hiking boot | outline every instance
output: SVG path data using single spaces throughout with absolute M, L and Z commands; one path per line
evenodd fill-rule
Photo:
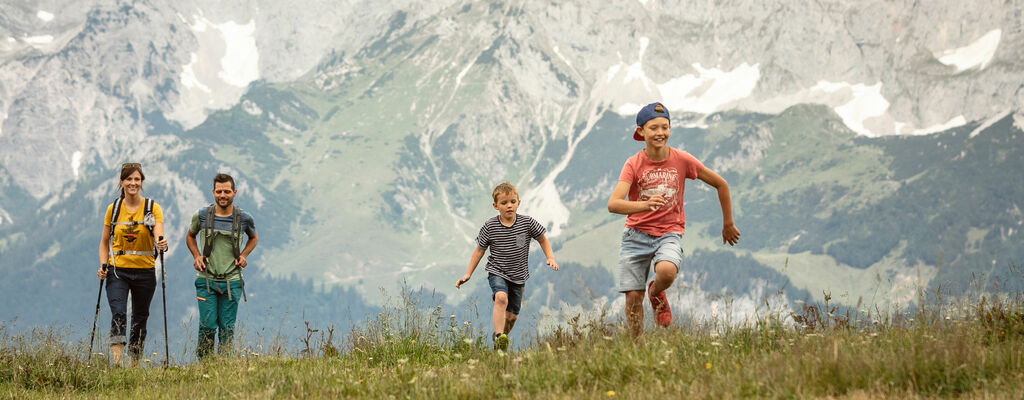
M 494 349 L 497 350 L 506 351 L 508 347 L 509 343 L 509 339 L 508 339 L 507 335 L 502 333 L 495 335 L 494 340 Z
M 664 290 L 655 296 L 653 293 L 653 287 L 654 281 L 652 280 L 648 286 L 648 297 L 655 315 L 655 320 L 656 324 L 665 327 L 669 326 L 672 321 L 672 313 Z

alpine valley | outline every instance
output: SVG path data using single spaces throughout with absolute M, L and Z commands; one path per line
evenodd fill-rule
M 144 194 L 162 205 L 171 248 L 167 256 L 167 309 L 177 345 L 195 341 L 194 271 L 183 239 L 187 222 L 198 208 L 210 203 L 213 174 L 228 171 L 240 182 L 236 204 L 253 214 L 261 240 L 246 271 L 248 299 L 239 316 L 251 337 L 283 335 L 291 342 L 306 320 L 320 328 L 357 322 L 406 289 L 422 291 L 466 319 L 485 322 L 490 305 L 483 264 L 463 290 L 453 288 L 466 267 L 479 226 L 493 214 L 490 190 L 505 179 L 520 187 L 521 211 L 546 225 L 561 271 L 549 271 L 535 245 L 524 307 L 524 333 L 536 334 L 580 311 L 622 313 L 621 297 L 612 286 L 624 217 L 608 213 L 606 203 L 625 159 L 644 147 L 630 137 L 641 105 L 662 100 L 673 112 L 671 145 L 691 153 L 729 181 L 741 241 L 734 248 L 721 244 L 721 214 L 714 190 L 698 181 L 687 182 L 683 274 L 668 296 L 678 314 L 698 319 L 727 318 L 733 323 L 769 310 L 784 313 L 798 301 L 819 302 L 826 298 L 850 307 L 911 308 L 924 292 L 978 290 L 1018 292 L 1024 289 L 1024 131 L 1024 5 L 1017 1 L 659 1 L 655 0 L 495 1 L 230 0 L 224 1 L 3 0 L 0 4 L 0 299 L 0 321 L 15 327 L 68 324 L 79 337 L 91 323 L 103 210 L 117 195 L 117 169 L 122 162 L 141 162 L 147 177 Z M 160 324 L 150 318 L 151 338 Z

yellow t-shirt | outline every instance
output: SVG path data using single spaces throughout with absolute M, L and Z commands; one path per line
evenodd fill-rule
M 112 241 L 112 252 L 125 251 L 134 251 L 150 253 L 154 252 L 154 241 L 147 227 L 141 223 L 145 216 L 145 198 L 136 210 L 130 212 L 122 202 L 116 222 L 125 222 L 140 221 L 138 225 L 115 225 Z M 119 268 L 155 268 L 155 255 L 135 255 L 125 254 L 115 256 L 112 264 Z M 152 212 L 157 223 L 163 223 L 162 208 L 154 201 Z M 113 204 L 109 204 L 106 210 L 104 218 L 104 226 L 110 226 L 110 222 Z M 112 262 L 108 258 L 108 263 Z

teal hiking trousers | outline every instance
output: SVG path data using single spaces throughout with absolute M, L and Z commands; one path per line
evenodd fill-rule
M 199 329 L 197 345 L 197 357 L 201 360 L 210 354 L 214 349 L 215 336 L 219 344 L 218 349 L 220 354 L 225 355 L 231 353 L 234 330 L 237 313 L 238 303 L 242 296 L 242 281 L 219 282 L 202 278 L 196 278 L 195 283 L 199 314 Z M 228 292 L 230 286 L 230 299 Z

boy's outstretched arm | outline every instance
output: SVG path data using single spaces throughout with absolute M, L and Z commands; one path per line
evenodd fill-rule
M 723 243 L 734 245 L 738 242 L 740 235 L 739 230 L 735 227 L 732 212 L 730 193 L 728 184 L 724 178 L 707 168 L 703 168 L 697 175 L 697 178 L 717 189 L 719 199 L 721 206 L 723 217 L 723 227 L 722 231 Z
M 455 285 L 457 289 L 464 283 L 468 281 L 484 254 L 484 250 L 476 246 L 473 253 L 465 275 L 457 281 Z
M 553 252 L 550 243 L 546 238 L 546 236 L 542 235 L 536 239 L 540 245 L 546 257 L 546 264 L 552 269 L 557 271 L 560 268 L 555 260 Z
M 644 212 L 657 210 L 666 204 L 666 199 L 660 194 L 651 197 L 645 201 L 630 201 L 626 199 L 631 185 L 629 182 L 619 181 L 614 189 L 608 201 L 608 208 L 609 212 L 618 214 L 629 215 Z

